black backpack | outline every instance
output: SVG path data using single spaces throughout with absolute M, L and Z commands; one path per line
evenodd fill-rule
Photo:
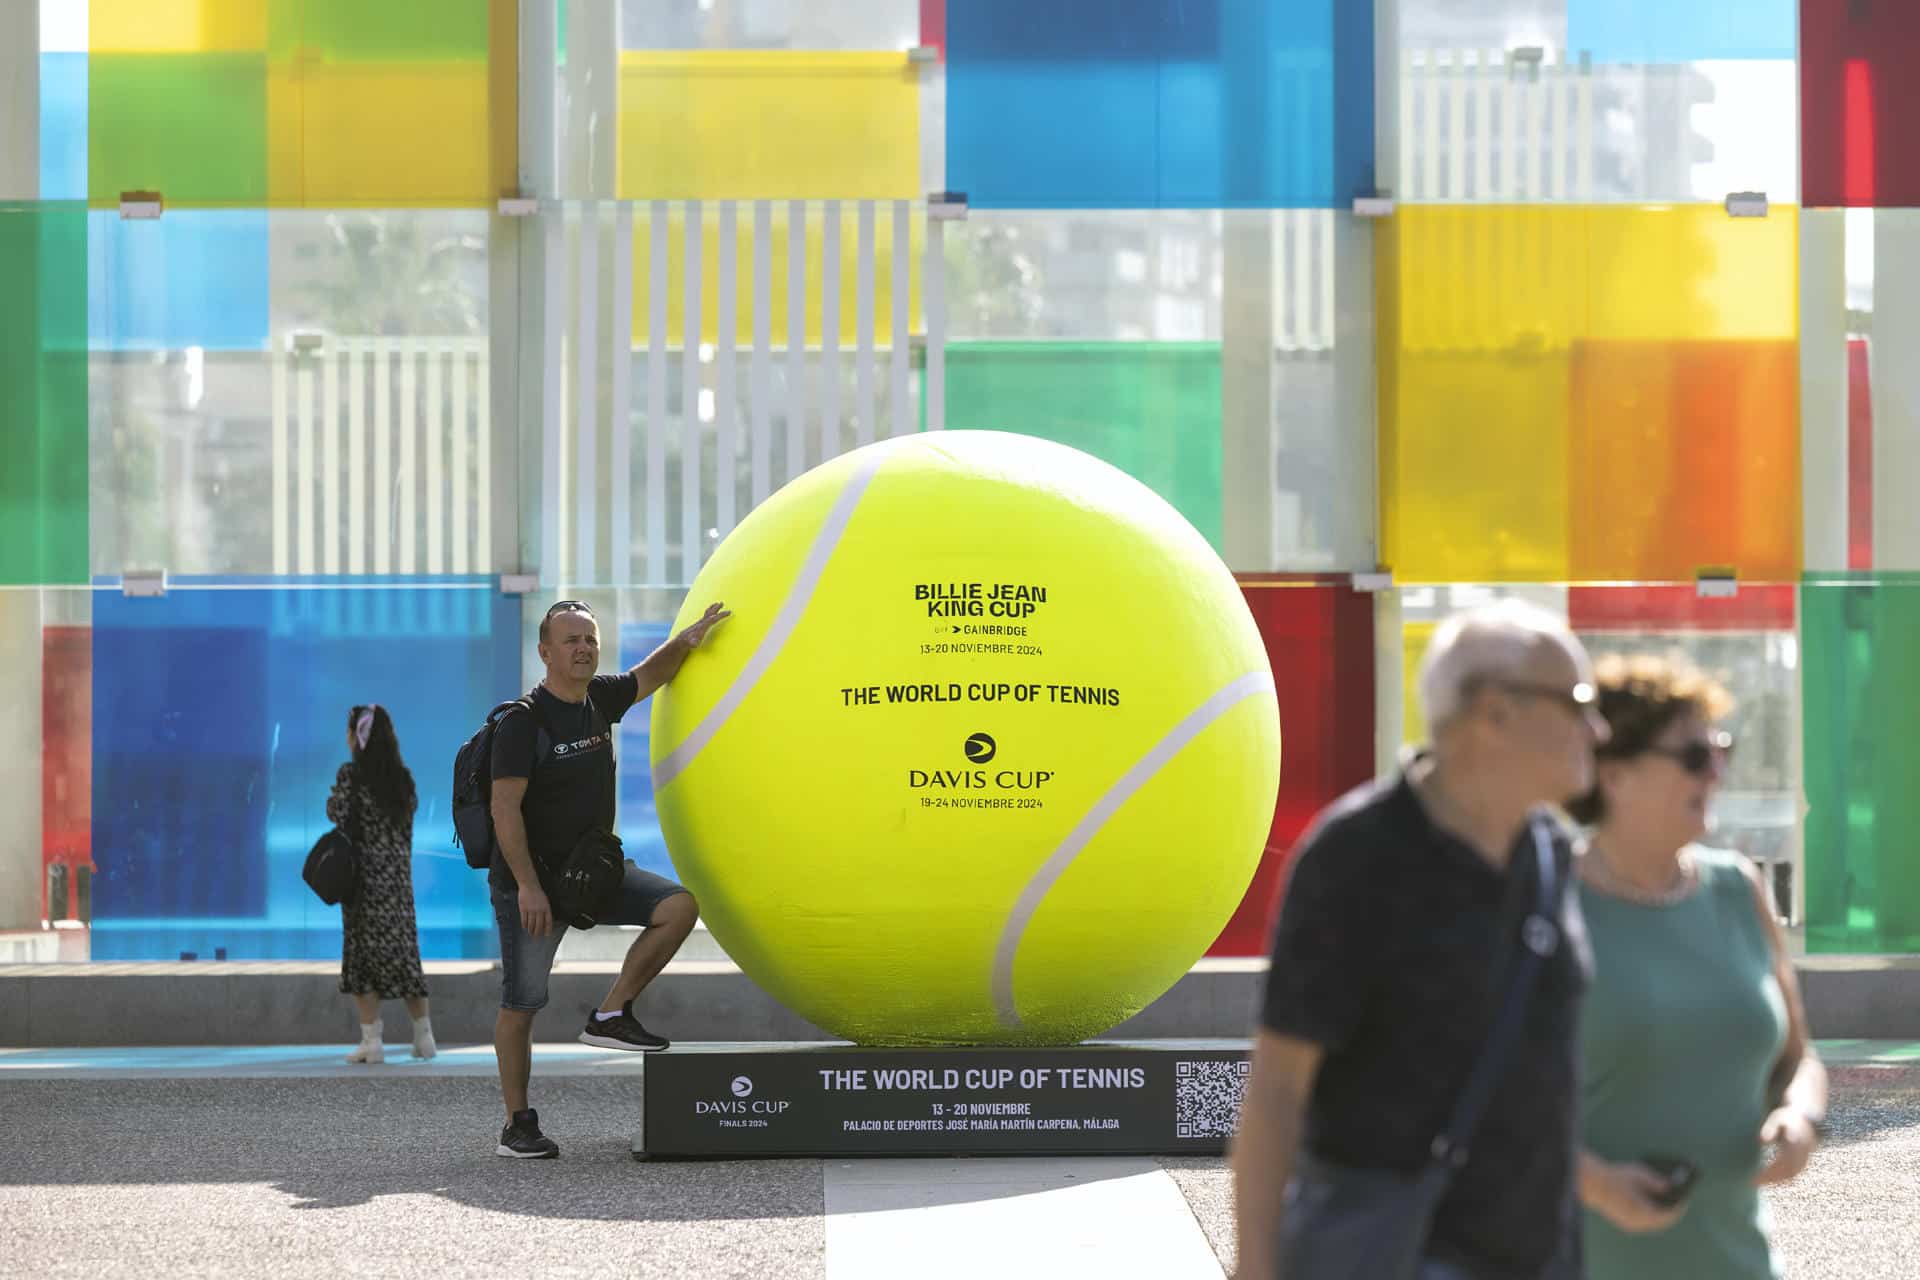
M 482 870 L 490 868 L 495 842 L 490 806 L 491 794 L 491 765 L 494 734 L 500 720 L 514 709 L 523 709 L 536 717 L 536 760 L 544 757 L 550 740 L 534 709 L 530 695 L 500 703 L 490 710 L 482 726 L 456 751 L 451 809 L 456 845 L 463 848 L 468 866 Z

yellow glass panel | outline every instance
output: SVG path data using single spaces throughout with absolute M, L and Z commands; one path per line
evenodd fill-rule
M 875 208 L 873 279 L 874 346 L 890 347 L 893 328 L 894 247 L 893 206 L 884 203 Z M 789 313 L 790 216 L 786 201 L 771 204 L 770 285 L 770 342 L 776 348 L 788 346 Z M 751 348 L 754 331 L 754 202 L 736 205 L 735 270 L 735 345 Z M 856 205 L 842 202 L 838 266 L 839 344 L 852 349 L 858 338 L 858 230 Z M 674 348 L 685 344 L 686 207 L 676 205 L 668 210 L 667 343 Z M 716 343 L 718 332 L 720 209 L 708 202 L 701 207 L 701 342 Z M 821 207 L 807 208 L 805 234 L 806 344 L 821 345 L 825 219 Z M 633 256 L 633 339 L 638 348 L 650 342 L 651 230 L 649 209 L 636 208 Z M 921 333 L 921 280 L 925 250 L 924 214 L 916 209 L 909 220 L 908 332 Z
M 637 199 L 808 198 L 906 198 L 919 196 L 919 86 L 917 73 L 904 53 L 805 53 L 785 51 L 630 51 L 621 53 L 617 195 Z
M 1798 207 L 1774 206 L 1767 218 L 1732 218 L 1718 205 L 1596 207 L 1587 210 L 1591 304 L 1584 336 L 1602 340 L 1795 338 L 1798 333 Z
M 275 203 L 327 207 L 364 205 L 421 207 L 487 204 L 497 193 L 491 189 L 492 141 L 489 125 L 489 74 L 486 62 L 475 59 L 411 63 L 374 62 L 308 63 L 301 74 L 302 112 L 295 118 L 305 142 L 298 190 L 273 189 Z M 289 122 L 286 116 L 274 116 L 276 138 L 268 145 L 279 154 L 278 126 Z
M 1568 568 L 1567 448 L 1570 413 L 1570 351 L 1586 290 L 1581 211 L 1555 206 L 1404 207 L 1378 233 L 1377 286 L 1379 293 L 1381 523 L 1383 558 L 1401 582 L 1563 580 Z
M 1380 283 L 1393 291 L 1380 300 L 1398 312 L 1403 349 L 1462 353 L 1565 350 L 1577 335 L 1584 319 L 1587 279 L 1584 209 L 1563 205 L 1498 205 L 1490 206 L 1404 206 L 1383 226 L 1398 270 Z
M 268 0 L 91 0 L 88 13 L 90 51 L 100 53 L 259 52 L 267 47 Z
M 1410 622 L 1404 624 L 1402 634 L 1403 701 L 1402 706 L 1403 744 L 1414 745 L 1423 743 L 1427 736 L 1427 727 L 1418 690 L 1418 676 L 1420 665 L 1439 624 L 1434 622 Z

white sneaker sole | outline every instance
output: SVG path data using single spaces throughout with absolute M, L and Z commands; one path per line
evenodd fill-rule
M 499 1156 L 518 1159 L 539 1159 L 558 1158 L 558 1152 L 523 1152 L 517 1151 L 503 1144 L 497 1144 L 495 1154 Z
M 619 1039 L 596 1035 L 589 1031 L 583 1030 L 577 1038 L 580 1043 L 603 1048 L 635 1052 L 659 1052 L 670 1046 L 665 1045 L 655 1046 L 641 1046 Z

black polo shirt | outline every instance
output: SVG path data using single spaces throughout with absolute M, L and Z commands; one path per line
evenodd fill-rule
M 1426 1159 L 1503 1004 L 1509 959 L 1538 887 L 1537 861 L 1530 836 L 1523 832 L 1504 873 L 1433 823 L 1404 775 L 1358 788 L 1325 811 L 1295 858 L 1275 936 L 1262 1022 L 1273 1031 L 1315 1043 L 1325 1051 L 1309 1103 L 1303 1141 L 1317 1158 L 1336 1165 L 1414 1172 Z M 1433 1256 L 1470 1264 L 1487 1277 L 1536 1277 L 1569 1242 L 1577 1252 L 1577 1016 L 1593 962 L 1572 884 L 1570 843 L 1556 822 L 1555 852 L 1561 868 L 1563 944 L 1542 970 L 1512 1054 L 1472 1141 L 1471 1155 L 1438 1208 L 1429 1246 Z
M 630 673 L 594 676 L 583 703 L 565 702 L 542 685 L 532 690 L 533 713 L 516 709 L 499 720 L 492 746 L 492 777 L 529 779 L 522 806 L 530 853 L 541 876 L 559 866 L 586 832 L 596 826 L 611 831 L 615 820 L 615 761 L 613 728 L 636 702 L 638 680 Z M 494 851 L 489 879 L 496 888 L 510 888 L 516 883 L 498 848 Z M 548 730 L 544 756 L 538 755 L 538 728 Z

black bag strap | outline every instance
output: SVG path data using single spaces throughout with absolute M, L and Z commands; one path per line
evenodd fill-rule
M 1562 942 L 1558 921 L 1562 889 L 1552 839 L 1545 819 L 1536 815 L 1529 823 L 1538 870 L 1534 910 L 1525 917 L 1520 927 L 1518 958 L 1501 1013 L 1456 1103 L 1447 1129 L 1435 1138 L 1430 1152 L 1434 1163 L 1456 1171 L 1468 1161 L 1471 1139 L 1515 1042 L 1540 971 Z

